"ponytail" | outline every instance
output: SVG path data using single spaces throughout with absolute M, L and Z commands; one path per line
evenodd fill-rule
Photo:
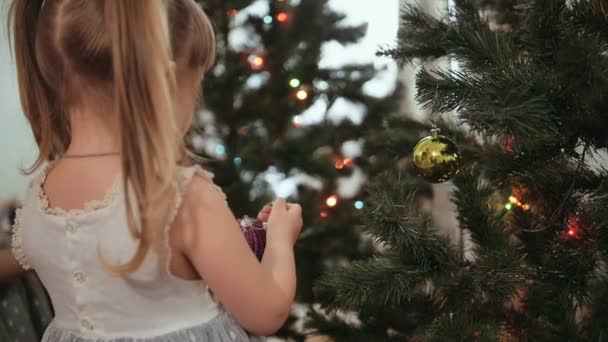
M 122 170 L 126 206 L 130 232 L 139 243 L 136 253 L 130 261 L 120 265 L 109 265 L 102 259 L 107 269 L 116 274 L 123 275 L 134 271 L 141 265 L 149 249 L 158 247 L 170 212 L 174 206 L 176 168 L 181 155 L 181 141 L 175 118 L 172 97 L 175 82 L 171 62 L 166 1 L 150 0 L 105 0 L 105 20 L 110 36 L 112 57 L 115 110 L 120 129 Z
M 39 154 L 37 159 L 31 167 L 24 172 L 30 173 L 37 169 L 44 161 L 52 160 L 62 153 L 69 143 L 69 124 L 66 116 L 59 109 L 56 102 L 58 97 L 47 84 L 42 74 L 37 58 L 36 40 L 38 31 L 38 23 L 44 0 L 14 0 L 9 10 L 8 31 L 12 38 L 11 47 L 15 54 L 15 58 L 21 105 L 25 115 L 31 125 L 34 137 L 39 149 Z

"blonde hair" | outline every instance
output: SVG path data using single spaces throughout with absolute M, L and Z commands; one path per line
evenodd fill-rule
M 133 258 L 124 264 L 110 266 L 102 259 L 107 268 L 115 274 L 124 275 L 135 271 L 143 262 L 150 248 L 157 248 L 175 201 L 175 180 L 178 164 L 185 159 L 186 151 L 176 120 L 174 97 L 178 75 L 208 70 L 214 62 L 214 35 L 210 22 L 201 9 L 191 0 L 13 0 L 9 13 L 9 32 L 12 32 L 20 95 L 22 107 L 30 124 L 39 149 L 39 155 L 35 163 L 27 172 L 33 172 L 44 163 L 61 157 L 70 143 L 70 124 L 67 112 L 70 107 L 98 97 L 114 105 L 116 116 L 111 119 L 118 123 L 121 146 L 121 163 L 129 230 L 139 245 Z

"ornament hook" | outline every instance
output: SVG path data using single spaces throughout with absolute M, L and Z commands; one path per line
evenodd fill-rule
M 438 138 L 439 134 L 442 131 L 439 128 L 435 127 L 431 129 L 431 135 L 433 139 Z

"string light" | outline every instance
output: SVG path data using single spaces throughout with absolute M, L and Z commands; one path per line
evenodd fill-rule
M 324 219 L 328 217 L 329 215 L 330 214 L 326 211 L 321 211 L 320 213 L 320 217 Z
M 242 164 L 242 158 L 240 157 L 235 157 L 233 160 L 234 164 L 237 166 L 241 166 Z
M 327 198 L 326 202 L 327 206 L 332 208 L 336 206 L 338 203 L 338 197 L 335 195 L 331 195 L 331 196 Z
M 263 19 L 264 23 L 267 24 L 271 24 L 273 21 L 273 17 L 271 16 L 265 16 Z
M 300 80 L 296 78 L 292 78 L 289 82 L 289 84 L 292 88 L 296 88 L 300 86 L 301 85 L 301 81 Z
M 354 203 L 354 207 L 358 210 L 362 210 L 365 206 L 364 202 L 360 200 L 359 200 Z
M 514 196 L 510 196 L 508 205 L 510 205 L 510 207 L 506 209 L 509 210 L 514 206 L 514 205 L 519 207 L 523 209 L 522 210 L 526 211 L 530 210 L 530 205 L 526 204 L 524 204 Z
M 352 166 L 353 160 L 350 158 L 346 158 L 344 159 L 337 159 L 335 163 L 335 168 L 339 170 L 341 170 L 345 168 L 349 168 Z
M 511 210 L 513 206 L 511 203 L 507 203 L 505 206 L 506 211 L 507 210 Z
M 277 14 L 277 20 L 282 23 L 286 22 L 288 19 L 288 14 L 284 12 L 281 12 Z
M 235 8 L 234 8 L 230 10 L 229 13 L 230 15 L 234 16 L 238 14 L 238 10 Z
M 252 69 L 257 70 L 261 69 L 264 66 L 265 62 L 264 58 L 258 55 L 253 54 L 248 57 L 248 60 L 252 68 Z
M 301 116 L 297 115 L 293 117 L 292 121 L 294 126 L 298 128 L 302 126 Z
M 237 129 L 237 133 L 242 136 L 243 136 L 247 134 L 249 129 L 247 126 L 242 126 Z
M 264 62 L 263 58 L 259 57 L 257 57 L 255 58 L 253 63 L 257 66 L 261 66 L 265 63 Z
M 577 239 L 577 240 L 582 238 L 584 234 L 584 227 L 580 217 L 578 214 L 575 214 L 568 217 L 566 225 L 567 226 L 566 235 L 571 238 Z
M 509 136 L 506 138 L 505 151 L 509 153 L 513 153 L 514 151 L 514 145 L 516 141 L 515 137 L 513 136 Z
M 216 144 L 215 150 L 216 154 L 220 155 L 224 155 L 226 153 L 226 149 L 224 145 L 218 144 L 217 146 Z
M 335 162 L 335 168 L 339 170 L 343 169 L 345 166 L 344 162 L 340 159 Z
M 302 89 L 297 92 L 296 95 L 298 99 L 303 101 L 307 99 L 309 95 L 308 96 L 308 92 Z

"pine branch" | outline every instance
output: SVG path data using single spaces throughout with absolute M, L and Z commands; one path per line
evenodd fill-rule
M 440 315 L 426 331 L 429 342 L 442 342 L 446 341 L 461 342 L 479 341 L 482 342 L 495 342 L 499 340 L 499 327 L 490 323 L 482 322 L 477 317 L 473 318 L 463 313 L 452 313 Z
M 399 34 L 398 46 L 392 49 L 390 48 L 381 49 L 378 53 L 378 55 L 391 57 L 403 64 L 409 62 L 415 58 L 427 59 L 440 57 L 446 53 L 443 38 L 448 28 L 446 24 L 440 20 L 436 19 L 419 7 L 410 5 L 401 13 L 401 24 Z
M 360 326 L 355 326 L 352 324 L 346 323 L 335 315 L 331 315 L 328 317 L 313 310 L 309 316 L 310 320 L 306 326 L 316 331 L 309 336 L 330 336 L 336 341 L 346 341 L 361 342 L 376 341 L 381 342 L 402 341 L 402 337 L 394 336 L 389 336 L 387 329 L 382 330 L 374 329 L 364 324 Z
M 537 137 L 539 133 L 555 135 L 559 134 L 551 117 L 554 107 L 543 95 L 534 95 L 538 87 L 525 71 L 528 67 L 523 65 L 511 74 L 506 72 L 492 75 L 477 75 L 462 71 L 436 71 L 432 74 L 425 70 L 419 72 L 417 81 L 418 91 L 417 100 L 436 113 L 441 113 L 461 109 L 462 121 L 471 126 L 471 130 L 487 136 L 501 135 L 499 136 L 514 135 L 521 137 Z
M 488 22 L 477 15 L 467 20 L 460 20 L 446 31 L 446 54 L 450 56 L 456 61 L 460 62 L 461 67 L 475 73 L 480 72 L 495 72 L 501 69 L 515 69 L 524 62 L 524 58 L 520 57 L 519 44 L 516 37 L 510 31 L 502 32 L 496 32 L 490 29 Z
M 590 212 L 595 219 L 595 227 L 592 228 L 597 232 L 599 240 L 601 241 L 600 248 L 602 252 L 605 256 L 608 256 L 608 179 L 608 174 L 604 174 L 605 178 L 603 182 L 597 187 L 597 189 L 590 199 Z
M 488 198 L 493 191 L 479 181 L 479 175 L 471 173 L 464 173 L 454 180 L 455 188 L 451 197 L 458 211 L 458 220 L 460 224 L 459 229 L 465 229 L 471 232 L 473 238 L 476 243 L 482 244 L 488 248 L 503 248 L 506 244 L 505 237 L 502 231 L 498 231 L 490 225 L 490 219 L 488 216 L 488 212 L 496 208 L 488 208 Z
M 412 182 L 409 178 L 392 173 L 388 173 L 379 177 L 371 188 L 370 202 L 375 206 L 366 213 L 363 218 L 364 230 L 378 241 L 402 254 L 405 260 L 411 260 L 423 270 L 436 270 L 446 265 L 450 252 L 449 242 L 440 238 L 434 230 L 428 217 L 418 210 L 417 183 Z
M 411 299 L 426 275 L 416 267 L 403 264 L 399 257 L 377 257 L 369 260 L 353 262 L 349 267 L 336 270 L 330 274 L 325 274 L 317 283 L 315 290 L 317 297 L 323 306 L 332 310 L 355 310 L 370 306 L 398 306 Z
M 571 8 L 567 15 L 564 25 L 569 25 L 568 31 L 569 30 L 585 31 L 591 33 L 595 33 L 601 36 L 604 41 L 608 40 L 608 20 L 606 15 L 608 12 L 608 3 L 604 0 L 577 0 L 571 2 Z
M 517 250 L 507 250 L 503 251 L 491 250 L 483 248 L 476 248 L 477 257 L 471 270 L 474 284 L 478 291 L 478 295 L 482 297 L 485 301 L 500 305 L 506 301 L 519 289 L 525 285 L 526 275 L 524 271 L 523 266 L 525 259 L 525 255 Z

